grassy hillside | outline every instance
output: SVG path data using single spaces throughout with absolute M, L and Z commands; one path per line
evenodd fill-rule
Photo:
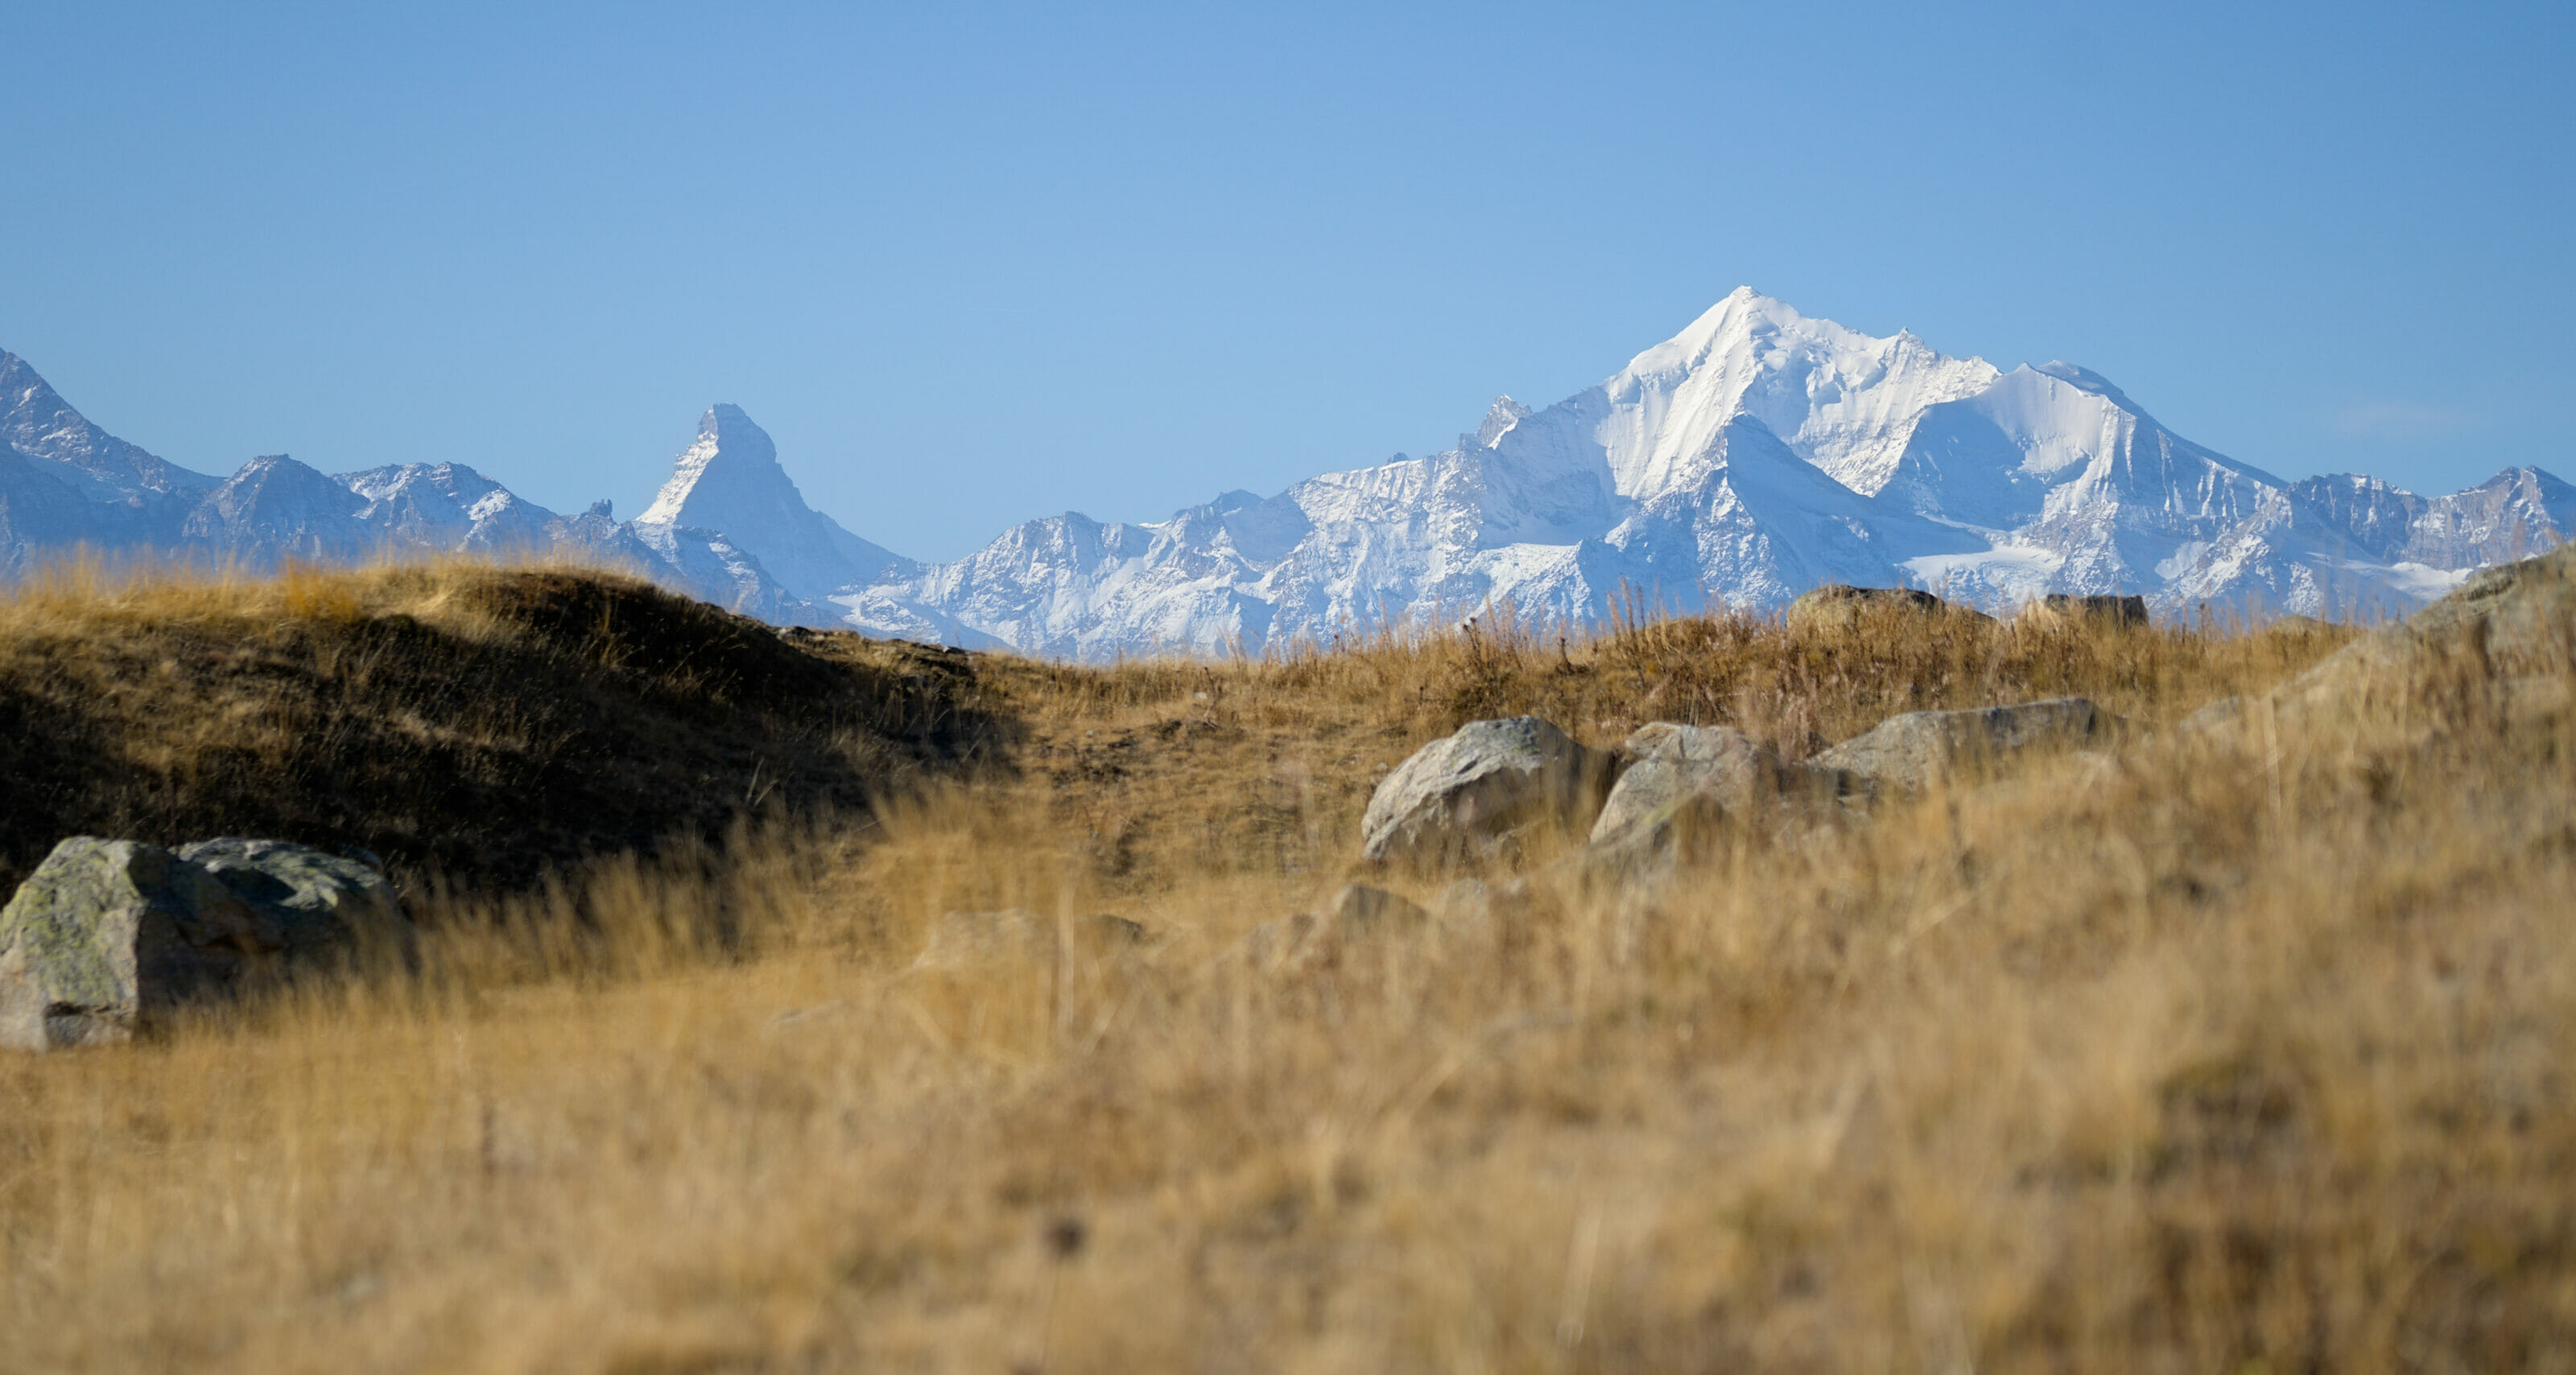
M 1839 626 L 1664 619 L 1585 642 L 1491 626 L 1250 663 L 1067 667 L 742 632 L 768 677 L 589 649 L 593 599 L 644 593 L 568 574 L 444 569 L 197 589 L 194 611 L 145 614 L 76 587 L 24 598 L 13 625 L 123 624 L 124 643 L 319 638 L 320 604 L 398 615 L 596 694 L 564 709 L 496 672 L 445 719 L 545 719 L 581 738 L 817 741 L 795 814 L 738 827 L 740 773 L 666 765 L 596 832 L 576 807 L 529 808 L 551 855 L 611 852 L 662 825 L 651 857 L 593 859 L 568 882 L 415 887 L 432 932 L 416 974 L 297 989 L 128 1047 L 0 1064 L 0 1368 L 323 1370 L 2557 1370 L 2576 1346 L 2576 946 L 2576 659 L 2453 655 L 2346 710 L 2255 711 L 2218 736 L 2176 728 L 2198 706 L 2284 683 L 2341 644 L 2345 631 L 2191 632 L 1876 613 Z M 1665 893 L 1587 890 L 1545 869 L 1511 915 L 1268 972 L 1238 942 L 1354 875 L 1357 814 L 1385 768 L 1463 719 L 1533 709 L 1600 745 L 1653 718 L 1734 724 L 1800 755 L 1901 710 L 2085 693 L 2152 728 L 2107 769 L 2065 760 L 1796 839 L 1737 833 Z M 915 962 L 946 912 L 1030 911 L 1039 935 L 964 961 Z M 6 651 L 100 697 L 149 692 L 160 655 L 29 654 Z M 358 779 L 343 794 L 399 836 L 455 824 Z M 363 689 L 316 667 L 297 701 L 327 716 Z M 1133 947 L 1084 938 L 1099 911 L 1145 925 Z M 213 716 L 169 761 L 235 747 Z M 840 715 L 807 706 L 806 673 L 833 674 Z M 508 587 L 575 613 L 513 613 Z
M 690 837 L 713 839 L 741 812 L 863 808 L 869 794 L 923 771 L 951 771 L 994 747 L 993 727 L 947 656 L 824 636 L 809 650 L 762 625 L 617 575 L 564 568 L 497 569 L 464 562 L 246 580 L 65 569 L 0 603 L 0 804 L 0 882 L 13 887 L 63 834 L 96 833 L 171 842 L 244 833 L 374 849 L 413 882 L 437 876 L 472 887 L 526 886 L 548 867 Z

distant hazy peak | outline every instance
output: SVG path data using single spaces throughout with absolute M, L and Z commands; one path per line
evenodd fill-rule
M 698 432 L 701 440 L 713 439 L 722 447 L 751 460 L 776 462 L 776 449 L 771 437 L 737 405 L 719 402 L 711 405 L 701 418 Z
M 1506 394 L 1496 397 L 1472 438 L 1472 447 L 1492 448 L 1504 434 L 1534 413 L 1532 408 L 1522 405 Z
M 880 576 L 910 562 L 852 534 L 808 505 L 777 457 L 773 439 L 738 406 L 716 402 L 702 415 L 695 441 L 676 458 L 672 475 L 636 524 L 690 527 L 723 532 L 731 547 L 752 558 L 799 598 L 818 599 L 849 584 Z
M 722 527 L 699 517 L 705 514 L 691 508 L 711 501 L 730 505 L 718 489 L 751 488 L 774 501 L 782 488 L 798 507 L 804 503 L 778 462 L 774 442 L 743 410 L 733 404 L 714 403 L 702 415 L 694 443 L 677 457 L 672 475 L 639 519 L 646 523 Z
M 180 467 L 105 432 L 68 404 L 21 356 L 0 350 L 0 444 L 30 456 L 76 468 L 89 477 L 120 487 L 164 491 L 212 488 L 219 479 Z

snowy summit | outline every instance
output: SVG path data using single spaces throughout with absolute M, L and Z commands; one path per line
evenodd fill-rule
M 2182 439 L 2093 372 L 2061 362 L 2003 372 L 1981 359 L 1947 357 L 1909 333 L 1873 338 L 1742 288 L 1599 384 L 1538 412 L 1504 397 L 1446 453 L 1312 478 L 1268 499 L 1237 491 L 1150 525 L 1102 524 L 1073 513 L 1024 523 L 968 558 L 832 593 L 846 623 L 880 633 L 923 633 L 1080 658 L 1171 649 L 1216 653 L 1373 623 L 1382 608 L 1436 622 L 1506 599 L 1526 614 L 1597 621 L 1624 586 L 1672 608 L 1772 608 L 1823 582 L 1918 586 L 2001 610 L 2043 593 L 2142 593 L 2169 615 L 2210 603 L 2322 614 L 2415 606 L 2485 563 L 2548 547 L 2576 525 L 2576 490 L 2538 469 L 2514 469 L 2462 494 L 2426 499 L 2362 477 L 2286 481 Z

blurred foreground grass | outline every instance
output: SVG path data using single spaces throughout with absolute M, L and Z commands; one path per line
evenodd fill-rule
M 307 984 L 126 1048 L 0 1062 L 0 1368 L 34 1370 L 953 1371 L 2560 1370 L 2576 1361 L 2576 947 L 2576 717 L 2475 692 L 2474 665 L 2375 706 L 2212 739 L 2175 728 L 2197 706 L 2281 683 L 2342 642 L 2337 630 L 2187 632 L 1891 614 L 1798 629 L 1748 619 L 1659 619 L 1586 641 L 1495 625 L 1232 664 L 1152 662 L 1089 670 L 977 655 L 941 699 L 991 722 L 988 769 L 879 769 L 865 808 L 824 796 L 523 883 L 425 885 L 422 967 Z M 1790 842 L 1740 835 L 1659 894 L 1581 892 L 1552 883 L 1512 922 L 1351 948 L 1325 967 L 1265 974 L 1235 948 L 1255 925 L 1317 903 L 1354 872 L 1356 818 L 1377 775 L 1462 719 L 1532 710 L 1601 745 L 1654 718 L 1733 724 L 1798 755 L 1899 711 L 2073 693 L 2154 726 L 2110 771 L 2057 763 Z M 1148 928 L 1132 950 L 1047 941 L 933 969 L 913 962 L 942 913 L 1013 908 L 1069 931 L 1104 910 Z M 815 662 L 932 673 L 840 636 L 803 639 Z

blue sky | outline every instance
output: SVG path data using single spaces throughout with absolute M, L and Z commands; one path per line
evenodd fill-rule
M 1946 352 L 2093 366 L 2183 434 L 2283 475 L 2362 469 L 2432 492 L 2532 462 L 2576 480 L 2568 423 L 2576 161 L 2576 6 L 1030 6 L 70 6 L 0 8 L 8 208 L 0 216 L 0 345 L 23 354 L 96 421 L 168 458 L 213 471 L 280 450 L 330 470 L 454 458 L 558 509 L 606 496 L 637 512 L 711 400 L 737 401 L 771 432 L 810 500 L 869 538 L 927 558 L 961 555 L 1016 519 L 1063 510 L 1147 520 L 1212 495 L 1443 447 L 1500 391 L 1542 405 L 1600 379 L 1742 282 L 1874 334 L 1909 327 Z

